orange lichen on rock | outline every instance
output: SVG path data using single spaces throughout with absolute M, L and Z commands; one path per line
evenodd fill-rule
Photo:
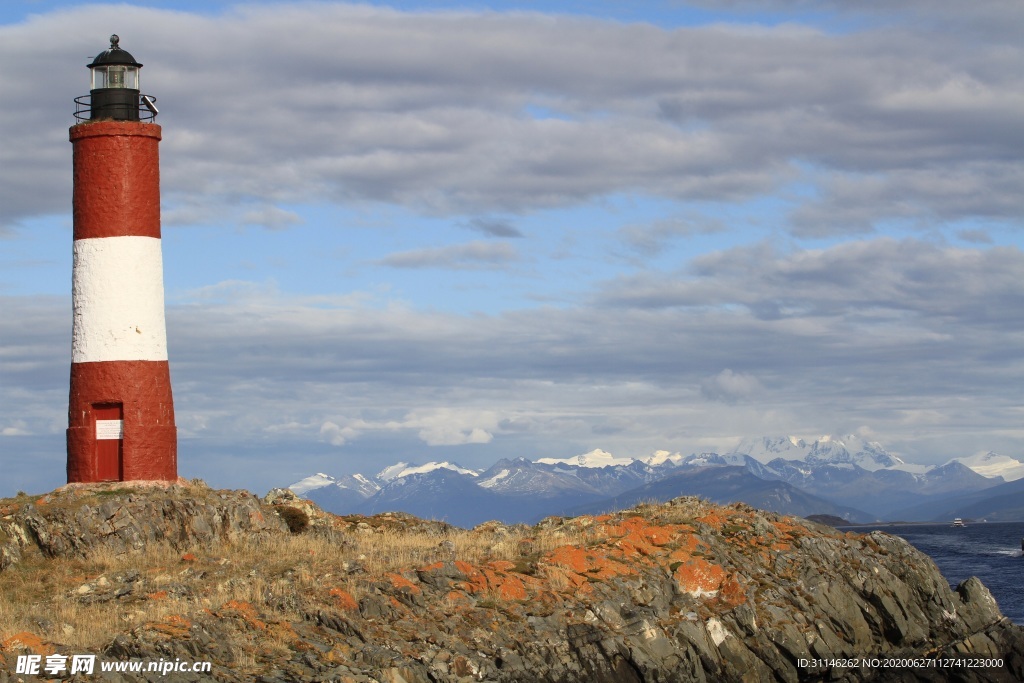
M 343 611 L 358 612 L 359 606 L 353 595 L 344 589 L 338 587 L 330 589 L 329 594 L 336 599 L 336 606 Z
M 528 588 L 537 589 L 542 584 L 536 579 L 514 572 L 515 564 L 506 560 L 493 560 L 483 567 L 478 567 L 464 561 L 455 561 L 454 565 L 465 579 L 455 582 L 454 586 L 472 595 L 489 593 L 501 599 L 514 600 L 525 600 L 528 596 Z M 445 566 L 440 562 L 424 567 L 421 571 L 437 570 Z
M 0 643 L 0 649 L 8 651 L 23 650 L 27 650 L 34 654 L 44 655 L 53 654 L 56 648 L 42 640 L 39 636 L 29 632 L 19 632 L 8 638 Z
M 464 561 L 455 561 L 456 568 L 466 577 L 465 581 L 459 583 L 460 587 L 469 593 L 473 594 L 486 591 L 488 586 L 487 577 L 476 566 Z
M 718 596 L 718 600 L 730 607 L 734 607 L 747 602 L 747 596 L 742 586 L 735 576 L 729 576 L 723 580 L 719 591 Z
M 515 564 L 510 561 L 506 560 L 495 560 L 488 563 L 488 567 L 494 570 L 499 571 L 505 572 L 510 570 L 514 568 Z
M 164 590 L 159 591 L 147 594 L 146 597 L 151 600 L 164 600 L 168 598 L 168 591 Z
M 639 555 L 646 556 L 654 554 L 658 545 L 664 545 L 667 540 L 667 534 L 662 532 L 658 527 L 651 526 L 649 522 L 641 517 L 630 517 L 617 524 L 607 524 L 602 527 L 602 531 L 610 538 L 619 538 L 615 545 L 629 556 Z
M 414 594 L 418 594 L 422 593 L 422 589 L 413 582 L 397 573 L 390 572 L 385 575 L 395 588 L 406 590 Z
M 591 564 L 592 555 L 582 548 L 567 545 L 556 548 L 545 557 L 546 561 L 552 564 L 566 568 L 578 573 L 582 573 L 587 571 Z
M 179 615 L 171 615 L 160 621 L 149 622 L 144 625 L 144 629 L 170 639 L 180 639 L 188 636 L 193 623 L 184 617 Z
M 783 534 L 792 537 L 798 537 L 804 534 L 806 530 L 805 528 L 799 525 L 791 523 L 787 517 L 783 519 L 771 522 L 771 524 Z
M 587 577 L 568 568 L 558 565 L 549 565 L 544 568 L 547 584 L 551 585 L 560 586 L 554 590 L 547 593 L 551 595 L 556 595 L 556 591 L 563 591 L 567 589 L 572 592 L 582 593 L 591 592 L 593 589 Z
M 622 556 L 622 552 L 617 550 L 614 554 L 607 549 L 587 549 L 575 546 L 560 546 L 549 553 L 545 558 L 548 563 L 566 568 L 593 579 L 605 579 L 622 575 L 635 575 L 640 572 L 636 566 L 613 560 L 614 555 Z
M 509 578 L 497 585 L 496 592 L 499 598 L 506 600 L 526 600 L 529 596 L 525 585 L 521 580 L 514 578 Z
M 792 523 L 786 519 L 769 522 L 777 530 L 782 538 L 771 543 L 771 548 L 776 551 L 781 552 L 792 550 L 793 546 L 791 541 L 802 536 L 805 529 L 798 525 Z
M 259 619 L 255 608 L 251 603 L 234 600 L 230 600 L 222 605 L 219 614 L 222 617 L 236 617 L 240 618 L 253 628 L 260 630 L 266 630 L 267 623 Z
M 697 556 L 681 563 L 672 574 L 683 591 L 698 597 L 718 593 L 726 577 L 725 572 L 721 566 L 710 563 Z
M 500 598 L 511 600 L 526 600 L 529 593 L 539 591 L 543 586 L 543 582 L 535 578 L 514 571 L 515 564 L 506 560 L 491 561 L 483 570 L 491 590 Z
M 711 511 L 700 517 L 696 518 L 699 521 L 717 530 L 721 530 L 727 521 L 727 518 L 722 514 L 716 511 Z
M 490 570 L 485 568 L 484 572 L 486 576 L 489 587 L 499 598 L 506 600 L 525 600 L 528 596 L 526 586 L 521 578 Z
M 452 590 L 447 593 L 446 598 L 453 606 L 462 607 L 468 607 L 473 604 L 471 599 L 463 592 L 456 590 Z

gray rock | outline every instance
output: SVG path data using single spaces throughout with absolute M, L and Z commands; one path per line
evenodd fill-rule
M 199 482 L 152 490 L 142 495 L 125 483 L 118 484 L 70 485 L 45 496 L 44 504 L 26 503 L 0 525 L 0 571 L 21 558 L 20 548 L 31 544 L 48 557 L 81 556 L 100 548 L 122 553 L 139 550 L 154 542 L 168 542 L 179 548 L 222 542 L 246 534 L 287 532 L 287 527 L 282 519 L 260 503 L 256 497 L 244 492 L 215 492 Z
M 983 683 L 1024 680 L 1024 631 L 1003 618 L 989 591 L 975 578 L 952 590 L 929 559 L 901 540 L 879 533 L 858 537 L 742 506 L 720 507 L 689 498 L 600 519 L 581 520 L 592 535 L 566 560 L 542 549 L 542 535 L 573 527 L 574 521 L 554 517 L 527 531 L 488 523 L 473 530 L 481 548 L 495 548 L 518 532 L 534 537 L 517 545 L 529 562 L 482 562 L 471 569 L 437 540 L 438 552 L 422 564 L 378 573 L 357 559 L 339 559 L 334 575 L 350 583 L 359 608 L 342 611 L 324 595 L 288 591 L 287 582 L 302 570 L 301 562 L 274 577 L 277 587 L 250 598 L 260 618 L 225 617 L 217 608 L 193 610 L 171 636 L 141 625 L 115 638 L 102 653 L 114 659 L 210 659 L 217 681 L 447 683 L 709 682 L 946 680 Z M 48 495 L 42 505 L 25 500 L 0 520 L 0 549 L 9 548 L 7 566 L 29 551 L 70 558 L 101 548 L 125 553 L 158 541 L 186 547 L 289 532 L 274 506 L 295 507 L 309 514 L 312 530 L 341 550 L 358 534 L 373 540 L 384 529 L 441 538 L 446 526 L 396 514 L 367 518 L 332 518 L 289 492 L 272 492 L 263 503 L 245 492 L 216 492 L 204 487 L 174 487 L 163 492 L 69 490 Z M 166 592 L 188 596 L 208 566 L 198 565 L 160 577 L 130 569 L 94 577 L 68 590 L 68 600 L 129 602 L 143 599 L 156 582 Z M 860 657 L 987 657 L 1003 660 L 1001 668 L 899 672 L 831 669 L 799 662 Z M 227 584 L 267 578 L 264 568 L 238 568 Z M 528 597 L 502 598 L 498 588 L 503 580 L 517 581 Z M 657 533 L 621 534 L 639 518 Z M 274 648 L 259 649 L 271 631 L 277 634 Z

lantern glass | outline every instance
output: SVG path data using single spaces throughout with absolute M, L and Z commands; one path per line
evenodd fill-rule
M 109 65 L 92 68 L 92 82 L 91 89 L 119 88 L 139 90 L 139 72 L 138 67 L 125 65 Z

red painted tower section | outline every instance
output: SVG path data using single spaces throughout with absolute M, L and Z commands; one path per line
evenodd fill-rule
M 177 439 L 166 345 L 160 229 L 159 144 L 162 129 L 156 124 L 129 120 L 97 120 L 77 124 L 70 129 L 74 163 L 74 252 L 73 297 L 74 318 L 67 440 L 67 482 L 177 480 Z

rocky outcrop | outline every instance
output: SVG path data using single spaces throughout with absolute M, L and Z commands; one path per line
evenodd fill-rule
M 690 497 L 610 515 L 548 519 L 533 527 L 486 524 L 455 539 L 447 526 L 400 515 L 341 518 L 326 515 L 280 492 L 263 504 L 243 494 L 213 492 L 231 511 L 207 499 L 190 504 L 187 530 L 164 528 L 185 503 L 111 497 L 112 508 L 90 503 L 48 517 L 36 504 L 7 516 L 39 543 L 42 535 L 51 554 L 78 552 L 96 540 L 128 550 L 155 537 L 173 540 L 283 533 L 270 503 L 299 509 L 312 518 L 308 531 L 325 542 L 274 566 L 235 567 L 236 575 L 267 587 L 248 599 L 200 600 L 199 576 L 226 585 L 231 564 L 211 548 L 161 589 L 195 594 L 195 607 L 126 629 L 97 650 L 110 659 L 212 660 L 215 680 L 423 683 L 486 681 L 513 683 L 872 680 L 881 681 L 1015 681 L 1024 679 L 1024 633 L 1002 616 L 987 589 L 973 578 L 952 591 L 931 561 L 902 540 L 882 533 L 852 534 L 739 505 L 720 507 Z M 80 587 L 76 599 L 139 601 L 159 587 L 144 571 L 119 573 Z M 430 555 L 376 569 L 356 547 L 359 540 L 401 551 L 395 534 L 427 539 Z M 0 633 L 0 659 L 28 646 Z M 186 673 L 131 680 L 189 681 L 210 679 Z M 112 520 L 130 518 L 132 531 L 119 535 Z M 468 536 L 482 551 L 471 556 L 463 544 Z M 317 572 L 313 590 L 300 577 Z M 141 521 L 151 513 L 166 521 Z
M 176 547 L 210 544 L 245 535 L 273 532 L 284 533 L 288 529 L 279 515 L 268 514 L 255 496 L 243 491 L 214 491 L 203 483 L 180 480 L 177 484 L 147 483 L 71 484 L 39 498 L 21 497 L 0 507 L 0 571 L 18 561 L 24 548 L 32 546 L 51 558 L 81 555 L 101 549 L 116 553 L 139 550 L 158 542 L 166 542 Z

